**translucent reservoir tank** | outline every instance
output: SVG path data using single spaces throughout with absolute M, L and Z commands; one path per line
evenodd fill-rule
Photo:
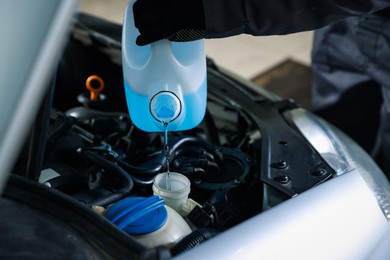
M 122 60 L 126 98 L 130 116 L 134 124 L 143 131 L 152 132 L 159 132 L 164 131 L 164 123 L 168 123 L 168 131 L 175 131 L 187 130 L 195 127 L 201 122 L 204 116 L 206 107 L 207 93 L 206 59 L 203 39 L 189 42 L 171 42 L 167 40 L 161 40 L 145 46 L 138 46 L 135 42 L 139 33 L 134 24 L 132 8 L 134 1 L 130 2 L 125 12 L 122 39 Z

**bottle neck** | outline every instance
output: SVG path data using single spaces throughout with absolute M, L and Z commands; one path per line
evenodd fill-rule
M 162 59 L 160 60 L 168 61 L 172 59 L 175 59 L 172 49 L 172 43 L 168 40 L 164 39 L 156 42 L 151 43 L 151 50 L 152 56 L 153 56 L 157 59 Z

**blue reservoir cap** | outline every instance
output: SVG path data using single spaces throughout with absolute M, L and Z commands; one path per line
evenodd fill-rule
M 157 196 L 152 196 L 147 198 L 143 197 L 129 197 L 118 202 L 109 207 L 106 214 L 106 218 L 126 232 L 133 235 L 138 235 L 150 233 L 157 230 L 163 226 L 167 220 L 168 214 L 166 209 L 164 206 L 164 200 Z
M 150 111 L 152 115 L 157 121 L 169 123 L 177 118 L 181 112 L 181 108 L 182 109 L 180 100 L 177 95 L 172 92 L 168 91 L 161 91 L 152 97 L 150 104 Z

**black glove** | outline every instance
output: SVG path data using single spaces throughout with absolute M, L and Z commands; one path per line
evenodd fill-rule
M 163 39 L 180 42 L 197 40 L 205 37 L 205 18 L 203 6 L 203 0 L 138 0 L 134 3 L 133 8 L 135 27 L 137 27 L 140 33 L 136 40 L 136 44 L 142 46 Z

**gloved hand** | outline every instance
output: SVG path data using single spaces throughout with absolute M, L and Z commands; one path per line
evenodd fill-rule
M 203 0 L 138 0 L 134 3 L 133 8 L 135 27 L 139 29 L 140 35 L 136 40 L 136 44 L 142 46 L 163 39 L 180 42 L 197 40 L 205 37 L 205 18 L 203 6 Z

